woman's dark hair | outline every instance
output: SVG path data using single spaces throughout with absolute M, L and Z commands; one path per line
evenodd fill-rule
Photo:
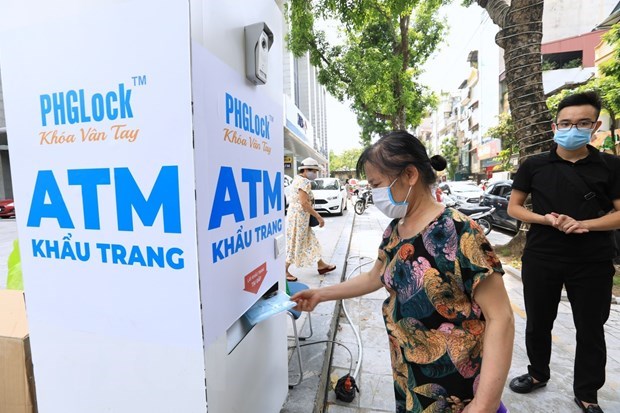
M 357 162 L 356 167 L 356 171 L 359 176 L 363 175 L 363 168 L 366 163 L 371 163 L 383 173 L 388 176 L 397 176 L 410 165 L 415 166 L 419 172 L 424 183 L 430 186 L 436 182 L 436 175 L 435 171 L 440 171 L 445 169 L 447 165 L 446 161 L 442 156 L 438 155 L 429 158 L 425 147 L 417 138 L 405 131 L 397 130 L 388 133 L 382 137 L 372 145 L 364 150 Z

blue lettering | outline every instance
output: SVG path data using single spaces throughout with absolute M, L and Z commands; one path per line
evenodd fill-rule
M 226 93 L 225 95 L 226 105 L 225 103 L 226 109 L 226 123 L 230 125 L 230 116 L 234 111 L 234 101 L 232 96 L 228 93 Z
M 271 209 L 276 208 L 279 212 L 282 208 L 282 203 L 281 188 L 282 186 L 281 181 L 281 172 L 276 172 L 276 176 L 273 187 L 271 185 L 268 171 L 263 171 L 263 198 L 264 214 L 267 215 Z
M 243 168 L 242 171 L 242 182 L 248 182 L 249 186 L 250 215 L 250 218 L 254 218 L 257 217 L 257 191 L 256 184 L 261 181 L 261 171 L 253 169 L 247 169 Z
M 52 171 L 50 170 L 38 171 L 27 223 L 27 227 L 40 227 L 42 218 L 52 218 L 57 220 L 60 228 L 69 228 L 73 230 L 74 226 L 63 198 Z M 46 195 L 49 199 L 50 203 L 45 203 Z
M 107 256 L 107 252 L 110 248 L 110 246 L 109 244 L 97 243 L 96 246 L 101 251 L 101 255 L 102 263 L 107 263 L 108 261 Z
M 110 185 L 110 176 L 109 169 L 82 169 L 78 170 L 68 170 L 68 181 L 69 185 L 80 185 L 82 188 L 82 198 L 85 229 L 99 230 L 100 228 L 97 185 Z
M 127 264 L 125 260 L 126 251 L 125 247 L 119 244 L 112 244 L 111 246 L 112 258 L 112 263 L 114 264 L 118 264 L 118 263 L 126 265 Z
M 117 90 L 108 91 L 103 93 L 93 93 L 89 99 L 85 94 L 84 89 L 75 90 L 71 89 L 64 92 L 57 92 L 50 94 L 43 94 L 39 96 L 41 115 L 41 122 L 43 126 L 48 126 L 48 115 L 53 114 L 55 126 L 68 123 L 73 124 L 81 122 L 91 122 L 91 115 L 94 121 L 101 121 L 105 119 L 112 120 L 119 118 L 133 118 L 133 113 L 131 105 L 131 89 L 126 89 L 124 83 L 120 83 Z
M 45 95 L 40 95 L 40 99 L 41 117 L 42 126 L 47 126 L 47 122 L 46 115 L 50 113 L 52 108 L 50 95 L 44 94 Z
M 79 113 L 78 109 L 75 105 L 78 101 L 78 96 L 77 92 L 73 90 L 69 90 L 66 94 L 67 116 L 69 124 L 79 123 Z
M 219 260 L 226 258 L 227 257 L 223 254 L 221 249 L 223 244 L 223 240 L 221 240 L 216 243 L 212 243 L 212 249 L 213 263 L 215 263 Z
M 184 260 L 185 259 L 181 258 L 183 252 L 180 248 L 170 248 L 166 254 L 166 261 L 169 267 L 173 269 L 184 269 Z M 178 259 L 174 258 L 178 257 Z
M 232 168 L 225 166 L 221 166 L 217 183 L 208 228 L 209 230 L 219 228 L 223 217 L 229 215 L 234 214 L 235 222 L 239 222 L 245 220 L 238 191 L 236 185 Z
M 122 231 L 133 231 L 133 217 L 132 212 L 134 209 L 144 226 L 152 226 L 160 210 L 163 209 L 163 224 L 165 233 L 181 233 L 180 204 L 180 198 L 178 172 L 178 166 L 163 166 L 154 184 L 148 199 L 145 199 L 141 191 L 128 168 L 115 168 L 114 173 L 116 190 L 118 229 Z
M 86 114 L 86 109 L 85 104 L 86 100 L 84 94 L 84 90 L 80 88 L 79 93 L 80 114 L 80 121 L 83 122 L 89 122 L 91 121 L 91 117 Z
M 44 240 L 38 240 L 32 239 L 31 242 L 32 242 L 33 256 L 34 257 L 42 257 L 42 258 L 46 257 L 45 254 L 42 249 L 43 241 Z

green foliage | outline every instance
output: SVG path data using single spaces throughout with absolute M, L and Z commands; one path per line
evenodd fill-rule
M 330 168 L 331 171 L 354 171 L 358 160 L 364 148 L 354 148 L 352 149 L 348 149 L 339 155 L 337 155 L 331 150 L 329 154 Z
M 600 66 L 601 72 L 606 76 L 612 77 L 619 81 L 620 81 L 620 23 L 616 23 L 603 37 L 604 40 L 611 44 L 614 49 L 613 56 L 611 59 Z
M 287 15 L 291 29 L 287 39 L 289 49 L 298 57 L 309 51 L 310 61 L 318 70 L 318 79 L 332 95 L 341 100 L 349 99 L 362 130 L 362 142 L 368 146 L 373 135 L 393 129 L 407 129 L 418 125 L 424 113 L 437 102 L 428 89 L 417 82 L 420 73 L 419 69 L 434 51 L 442 39 L 446 25 L 436 17 L 438 8 L 449 0 L 295 0 L 291 0 L 287 8 Z M 320 21 L 337 21 L 340 25 L 340 42 L 328 41 L 326 33 L 318 28 Z
M 554 70 L 558 69 L 558 66 L 556 62 L 547 60 L 543 60 L 542 65 L 542 70 L 545 71 Z
M 493 138 L 500 139 L 502 143 L 502 149 L 497 156 L 503 171 L 510 171 L 512 168 L 511 159 L 513 155 L 518 153 L 519 147 L 516 137 L 514 123 L 510 114 L 506 113 L 502 113 L 499 117 L 499 122 L 497 126 L 491 128 L 487 131 L 487 135 Z
M 581 58 L 577 58 L 567 62 L 560 67 L 563 69 L 576 68 L 581 66 L 582 64 L 582 60 Z
M 440 150 L 441 155 L 445 158 L 447 162 L 447 166 L 446 170 L 449 179 L 454 179 L 456 170 L 457 170 L 459 159 L 459 149 L 457 145 L 457 138 L 453 136 L 449 136 L 441 145 Z
M 584 84 L 572 89 L 565 89 L 554 95 L 550 96 L 547 100 L 547 105 L 554 118 L 557 116 L 557 108 L 561 100 L 565 97 L 572 94 L 587 91 L 596 91 L 601 97 L 603 104 L 603 109 L 608 112 L 613 120 L 615 120 L 616 114 L 620 113 L 620 80 L 611 76 L 602 76 L 591 80 Z

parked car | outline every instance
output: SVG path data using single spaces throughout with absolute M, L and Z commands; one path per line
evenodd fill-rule
M 507 212 L 508 204 L 512 189 L 512 180 L 502 180 L 493 182 L 488 186 L 481 203 L 483 205 L 495 208 L 495 211 L 490 215 L 491 225 L 509 230 L 513 232 L 517 232 L 521 222 L 509 216 Z
M 459 203 L 464 204 L 468 203 L 473 204 L 479 204 L 483 197 L 484 191 L 475 184 L 475 183 L 467 181 L 450 181 L 444 182 L 438 185 L 441 190 Z
M 15 214 L 14 203 L 12 199 L 8 199 L 4 200 L 0 200 L 0 218 L 11 218 L 15 217 Z
M 288 176 L 289 175 L 284 175 L 283 182 L 284 204 L 285 202 L 285 215 L 287 212 L 288 208 L 291 188 L 290 186 L 293 180 L 294 179 Z
M 318 212 L 326 212 L 332 214 L 342 215 L 343 211 L 347 209 L 347 197 L 344 185 L 336 178 L 318 178 L 312 182 L 311 186 L 314 196 L 314 209 Z

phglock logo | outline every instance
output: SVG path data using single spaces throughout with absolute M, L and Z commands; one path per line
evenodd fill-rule
M 270 139 L 270 123 L 267 115 L 262 116 L 254 115 L 252 106 L 239 99 L 232 96 L 227 92 L 225 96 L 226 102 L 226 123 L 230 125 L 231 123 L 231 115 L 234 115 L 234 126 L 245 131 L 265 139 Z
M 132 89 L 126 88 L 124 83 L 120 83 L 117 90 L 111 90 L 106 92 L 94 93 L 89 98 L 83 89 L 66 91 L 40 95 L 41 122 L 43 127 L 48 126 L 49 118 L 53 116 L 53 125 L 84 123 L 93 121 L 98 122 L 106 119 L 111 120 L 133 118 L 133 112 L 131 106 L 131 95 Z

